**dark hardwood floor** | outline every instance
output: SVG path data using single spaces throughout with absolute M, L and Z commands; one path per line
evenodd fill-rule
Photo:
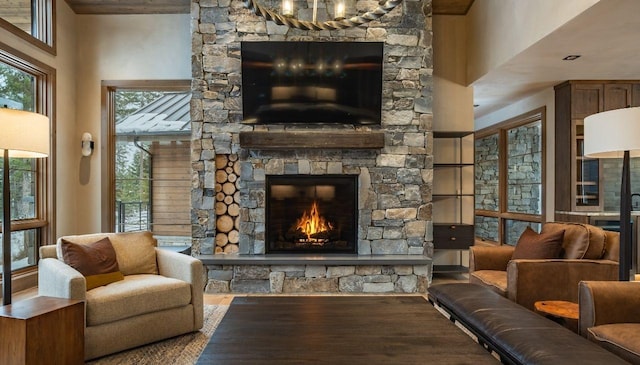
M 257 296 L 235 297 L 229 309 L 197 363 L 203 364 L 425 364 L 498 364 L 497 360 L 430 305 L 423 296 L 378 296 Z

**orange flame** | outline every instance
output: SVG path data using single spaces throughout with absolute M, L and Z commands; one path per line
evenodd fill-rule
M 333 228 L 332 224 L 319 215 L 318 208 L 316 201 L 314 201 L 310 210 L 304 212 L 302 217 L 296 222 L 296 229 L 300 229 L 304 233 L 306 234 L 308 239 L 310 240 L 312 235 L 317 233 L 329 231 Z

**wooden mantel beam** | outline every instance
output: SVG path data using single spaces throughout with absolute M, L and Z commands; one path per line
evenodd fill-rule
M 364 132 L 354 131 L 326 132 L 328 131 L 288 131 L 282 132 L 252 131 L 250 132 L 240 132 L 240 146 L 244 148 L 265 149 L 372 149 L 379 149 L 384 147 L 384 132 L 378 131 L 368 131 Z

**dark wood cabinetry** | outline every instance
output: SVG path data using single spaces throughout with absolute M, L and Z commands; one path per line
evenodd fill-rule
M 555 86 L 555 207 L 557 211 L 599 211 L 603 209 L 602 167 L 598 159 L 591 159 L 583 155 L 583 121 L 587 116 L 604 111 L 623 108 L 630 106 L 640 106 L 640 81 L 632 80 L 625 81 L 568 81 Z
M 434 223 L 434 249 L 456 249 L 467 250 L 474 242 L 474 226 L 469 224 L 458 224 Z

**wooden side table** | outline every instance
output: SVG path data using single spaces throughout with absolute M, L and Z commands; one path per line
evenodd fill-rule
M 0 364 L 53 364 L 58 365 L 84 364 L 84 301 L 40 296 L 0 307 Z
M 539 301 L 534 303 L 535 310 L 540 313 L 576 332 L 578 331 L 577 324 L 579 317 L 579 306 L 577 303 L 566 301 Z

